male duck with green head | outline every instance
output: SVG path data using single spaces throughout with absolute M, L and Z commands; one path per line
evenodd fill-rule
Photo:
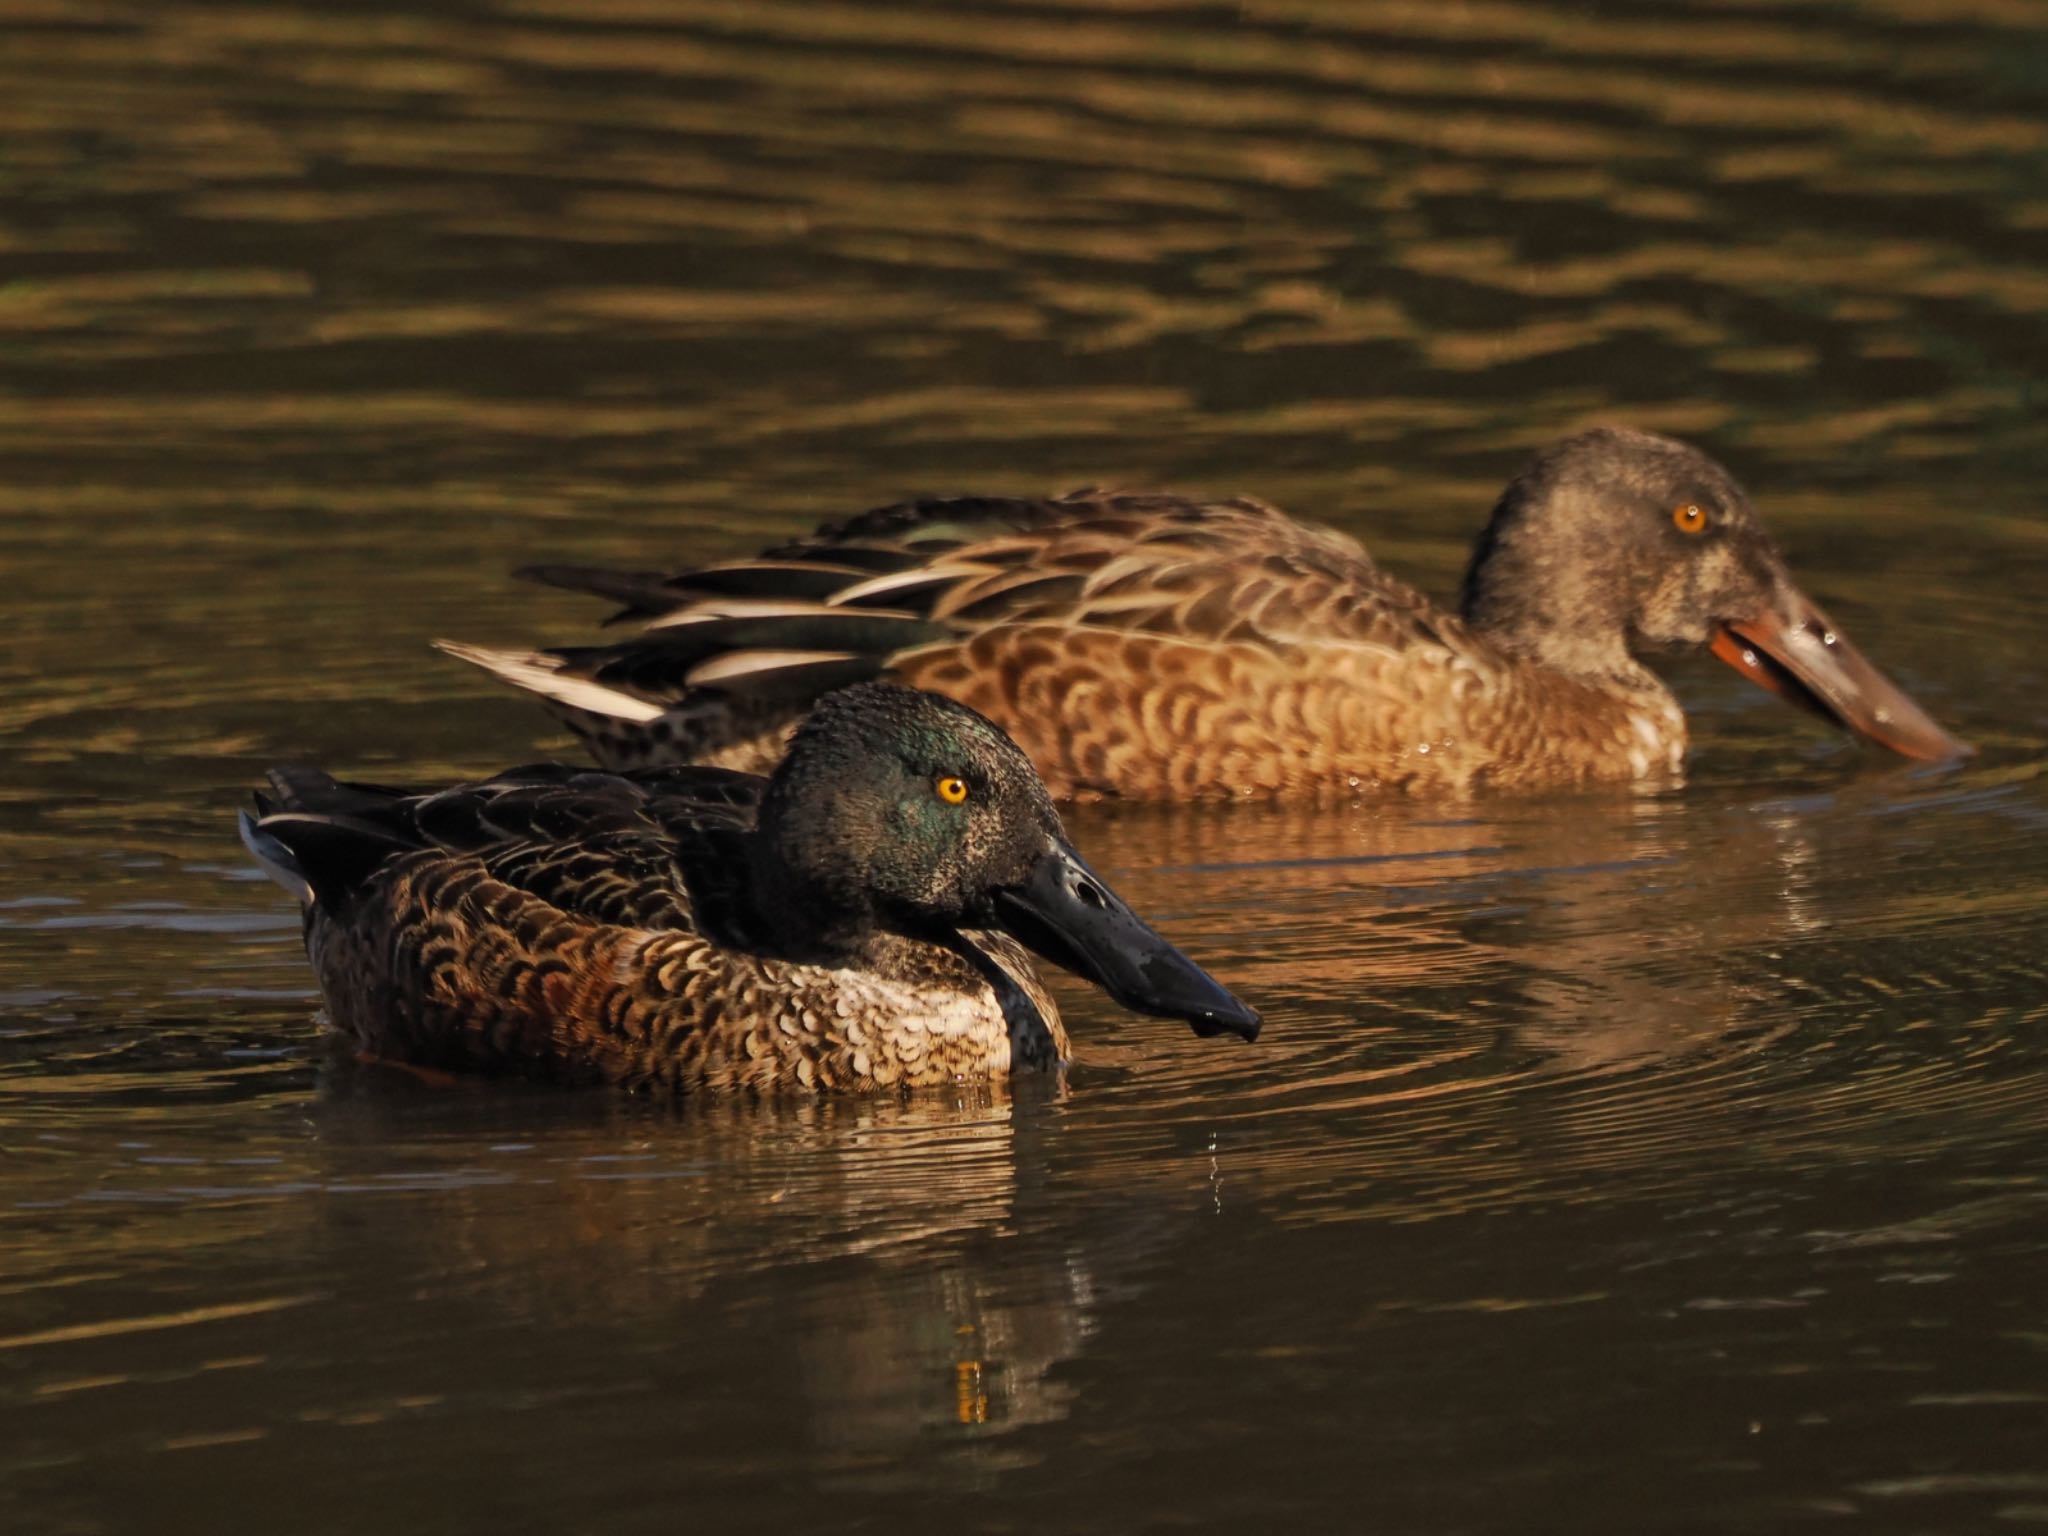
M 1093 981 L 1130 1008 L 1188 1020 L 1199 1034 L 1257 1035 L 1259 1017 L 1147 925 L 1078 857 L 1033 767 L 999 727 L 957 702 L 891 685 L 871 683 L 819 702 L 771 778 L 698 767 L 620 776 L 547 765 L 429 794 L 342 783 L 308 769 L 273 772 L 276 795 L 242 818 L 243 838 L 267 871 L 303 903 L 307 942 L 333 1024 L 369 1055 L 421 1066 L 669 1088 L 897 1089 L 986 1079 L 1063 1062 L 1069 1046 L 1056 1006 L 1034 975 L 1027 948 Z

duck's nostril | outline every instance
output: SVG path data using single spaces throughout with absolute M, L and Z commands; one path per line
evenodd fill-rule
M 1106 909 L 1107 903 L 1104 894 L 1093 882 L 1084 879 L 1076 882 L 1074 890 L 1078 899 L 1098 909 Z

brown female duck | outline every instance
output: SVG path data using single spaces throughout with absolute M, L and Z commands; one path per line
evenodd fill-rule
M 334 1026 L 373 1057 L 426 1067 L 693 1090 L 709 1088 L 894 1089 L 994 1078 L 1063 1061 L 1068 1043 L 1057 1009 L 1034 975 L 1026 947 L 1090 979 L 1133 1009 L 1187 1019 L 1199 1034 L 1257 1035 L 1259 1018 L 1142 921 L 1078 858 L 1033 768 L 996 725 L 951 701 L 877 682 L 825 697 L 796 733 L 772 778 L 690 767 L 625 777 L 546 765 L 431 794 L 341 783 L 313 770 L 278 771 L 241 833 L 263 868 L 302 902 L 308 946 Z
M 613 767 L 691 760 L 754 768 L 775 757 L 790 723 L 818 690 L 877 674 L 959 698 L 1007 726 L 1059 796 L 1171 798 L 1252 793 L 1467 792 L 1483 786 L 1541 787 L 1669 776 L 1681 766 L 1688 733 L 1676 699 L 1641 657 L 1675 647 L 1708 647 L 1757 682 L 1902 755 L 1935 761 L 1968 751 L 1864 658 L 1795 583 L 1739 484 L 1703 452 L 1669 439 L 1611 427 L 1569 438 L 1536 458 L 1503 492 L 1473 554 L 1456 615 L 1379 569 L 1356 541 L 1256 502 L 1086 491 L 1055 500 L 938 499 L 882 508 L 748 560 L 670 576 L 553 566 L 524 574 L 618 599 L 646 628 L 615 645 L 530 652 L 444 647 L 539 695 Z

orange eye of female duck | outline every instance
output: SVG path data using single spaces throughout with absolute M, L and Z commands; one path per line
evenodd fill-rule
M 950 805 L 961 805 L 968 797 L 968 787 L 964 780 L 956 776 L 941 775 L 934 779 L 934 791 L 942 801 Z
M 1673 514 L 1674 525 L 1683 533 L 1695 535 L 1705 531 L 1709 522 L 1708 516 L 1702 507 L 1695 503 L 1685 503 L 1675 508 Z

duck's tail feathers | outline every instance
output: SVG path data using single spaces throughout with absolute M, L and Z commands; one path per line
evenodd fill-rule
M 277 837 L 263 829 L 257 817 L 245 809 L 238 812 L 238 828 L 241 841 L 267 876 L 296 899 L 304 907 L 311 907 L 317 901 L 314 887 L 289 847 Z M 264 803 L 259 795 L 257 801 L 260 813 Z
M 849 607 L 802 599 L 725 596 L 697 602 L 662 615 L 640 634 L 611 645 L 531 651 L 496 650 L 443 640 L 437 648 L 552 702 L 561 710 L 647 725 L 675 708 L 703 705 L 707 694 L 765 699 L 804 699 L 883 672 L 892 654 L 939 638 L 943 628 L 920 614 L 896 609 Z
M 254 795 L 255 815 L 243 810 L 237 819 L 241 840 L 267 875 L 306 906 L 338 904 L 391 854 L 420 846 L 405 810 L 406 792 L 369 784 L 342 784 L 320 770 L 300 765 L 271 769 L 267 775 L 275 796 Z
M 736 598 L 825 600 L 871 573 L 864 566 L 827 560 L 762 558 L 704 567 L 678 574 L 628 570 L 577 564 L 535 564 L 516 569 L 513 576 L 558 588 L 600 596 L 624 605 L 604 621 L 608 625 L 631 619 L 652 619 L 707 599 Z
M 571 670 L 568 654 L 543 651 L 501 650 L 438 639 L 434 644 L 443 653 L 477 666 L 522 690 L 533 693 L 572 711 L 643 724 L 661 718 L 663 705 Z

